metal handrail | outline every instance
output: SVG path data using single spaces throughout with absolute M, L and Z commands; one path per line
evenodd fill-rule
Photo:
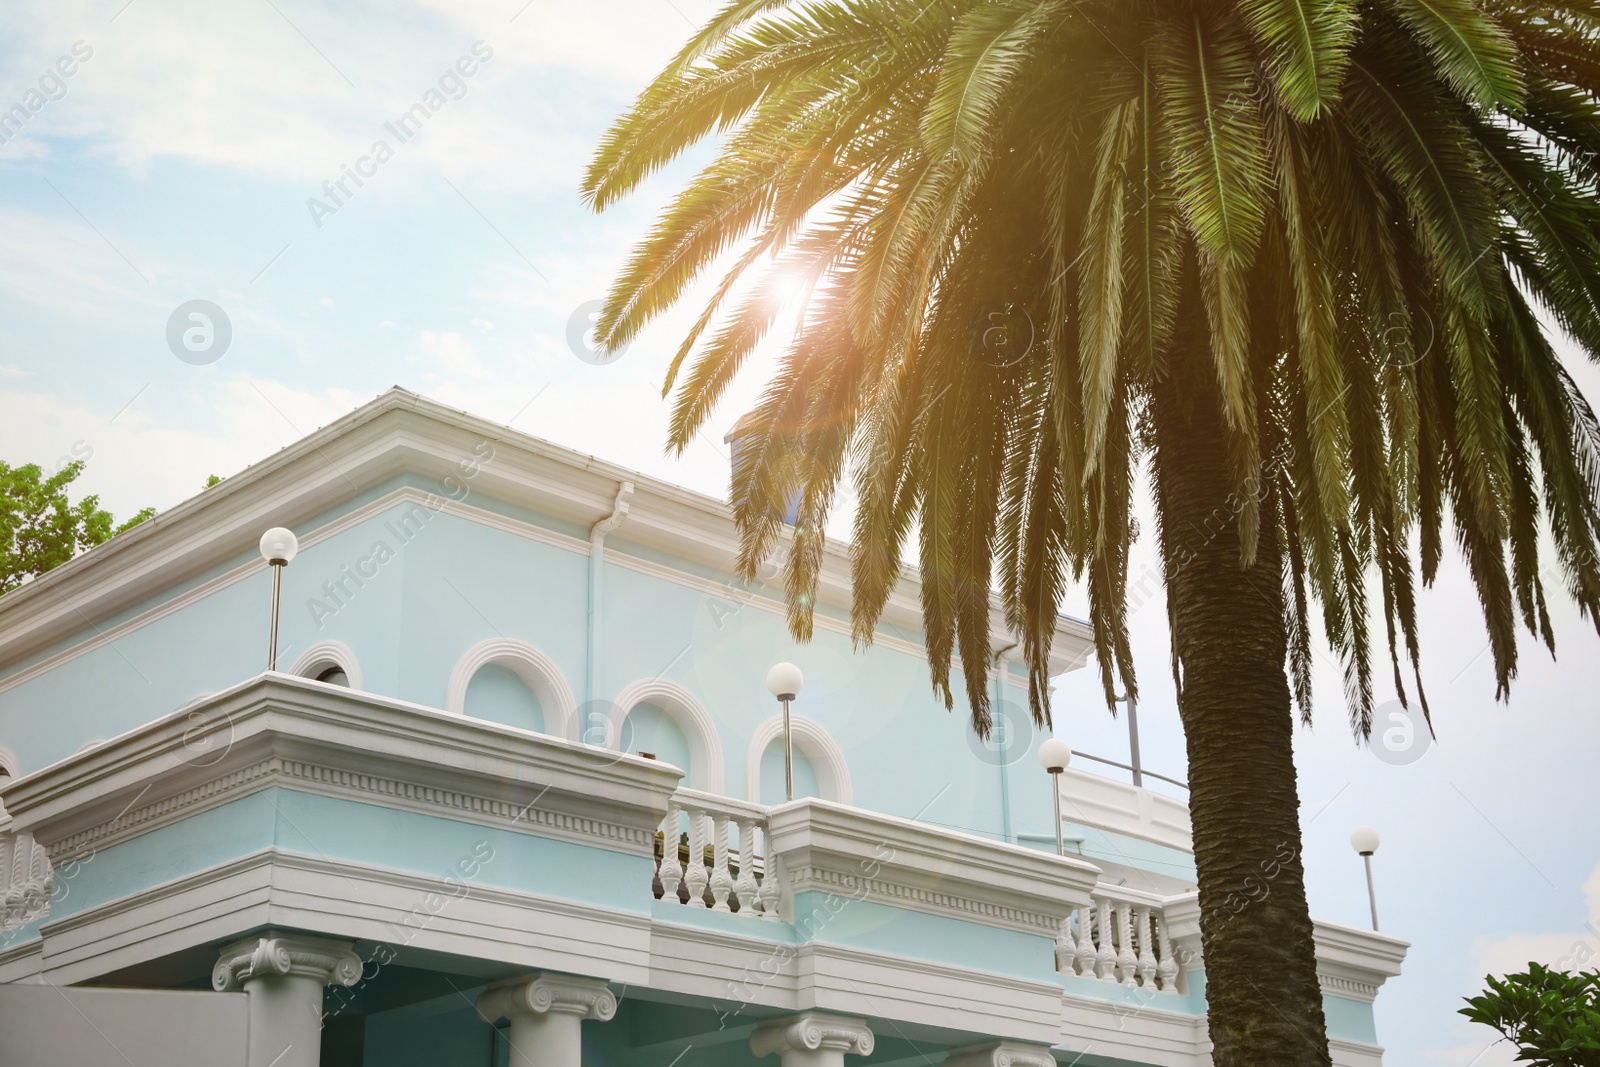
M 1136 772 L 1134 767 L 1128 764 L 1078 751 L 1073 752 L 1074 757 L 1086 759 L 1128 771 L 1132 773 L 1141 773 L 1145 776 L 1153 777 L 1185 789 L 1190 788 L 1187 782 L 1178 780 L 1146 769 L 1141 768 Z

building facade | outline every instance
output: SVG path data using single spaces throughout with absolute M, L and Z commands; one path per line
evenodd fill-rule
M 6 1064 L 119 1062 L 287 1067 L 434 1064 L 736 1065 L 949 1064 L 956 1067 L 1209 1063 L 1193 859 L 1183 803 L 1074 768 L 1060 778 L 1068 856 L 1055 856 L 1051 780 L 1037 766 L 1021 671 L 1001 638 L 987 671 L 1006 727 L 988 744 L 930 694 L 913 575 L 892 596 L 869 648 L 851 647 L 848 553 L 828 549 L 811 643 L 790 641 L 776 563 L 747 584 L 732 575 L 737 536 L 725 505 L 395 390 L 257 465 L 0 599 L 0 1045 Z M 1318 922 L 1318 958 L 1335 1064 L 1381 1063 L 1371 1004 L 1407 947 L 1385 935 Z M 256 541 L 271 526 L 293 528 L 301 549 L 283 572 L 278 670 L 264 673 L 270 574 Z M 795 801 L 785 802 L 781 712 L 763 682 L 776 661 L 799 664 L 806 682 L 793 707 Z M 1057 670 L 1073 669 L 1090 647 L 1086 627 L 1063 617 L 1054 641 Z

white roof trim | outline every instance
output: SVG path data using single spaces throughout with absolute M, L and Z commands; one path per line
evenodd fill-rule
M 719 501 L 455 410 L 400 389 L 392 390 L 258 463 L 0 598 L 0 669 L 13 664 L 220 565 L 249 570 L 260 531 L 272 525 L 297 526 L 404 472 L 422 474 L 461 488 L 460 504 L 475 492 L 586 528 L 610 514 L 619 483 L 631 480 L 636 487 L 624 540 L 720 572 L 731 572 L 739 544 L 730 509 Z M 819 580 L 818 603 L 848 613 L 851 599 L 849 547 L 830 539 Z M 910 568 L 883 611 L 883 624 L 921 632 L 918 581 Z M 1053 668 L 1059 672 L 1080 664 L 1092 638 L 1087 624 L 1064 618 L 1058 623 Z M 1004 631 L 1004 615 L 997 600 L 992 601 L 992 628 Z

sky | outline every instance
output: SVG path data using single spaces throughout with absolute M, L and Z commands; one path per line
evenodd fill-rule
M 576 195 L 582 171 L 603 130 L 713 8 L 707 0 L 633 0 L 345 3 L 255 0 L 226 5 L 165 0 L 13 0 L 0 46 L 0 114 L 11 113 L 0 155 L 0 452 L 7 463 L 87 461 L 79 484 L 121 518 L 149 505 L 164 510 L 199 491 L 208 476 L 233 474 L 395 385 L 714 496 L 726 497 L 727 459 L 720 437 L 760 392 L 770 351 L 735 382 L 708 429 L 679 457 L 666 456 L 662 372 L 697 308 L 684 305 L 642 333 L 619 358 L 599 364 L 585 345 L 586 315 L 665 201 L 708 154 L 693 153 L 601 216 L 586 211 Z M 1384 837 L 1374 862 L 1381 927 L 1414 943 L 1402 974 L 1377 999 L 1378 1031 L 1391 1065 L 1510 1065 L 1509 1047 L 1454 1013 L 1487 973 L 1518 969 L 1530 959 L 1576 967 L 1600 956 L 1600 821 L 1595 818 L 1597 633 L 1565 602 L 1553 606 L 1559 661 L 1524 639 L 1521 671 L 1509 701 L 1497 703 L 1482 620 L 1459 563 L 1452 562 L 1421 601 L 1424 671 L 1438 737 L 1434 741 L 1381 714 L 1376 745 L 1357 745 L 1346 722 L 1338 665 L 1321 655 L 1315 725 L 1296 734 L 1305 854 L 1313 915 L 1361 927 L 1370 921 L 1362 865 L 1346 841 L 1353 826 L 1372 824 Z M 1143 692 L 1139 713 L 1144 765 L 1180 779 L 1185 769 L 1156 564 L 1147 540 L 1134 553 L 1134 646 Z M 1108 717 L 1091 668 L 1058 679 L 1055 729 L 1080 751 L 1126 760 L 1126 726 Z M 1600 373 L 1575 355 L 1570 363 L 1589 396 L 1600 397 Z M 417 102 L 437 104 L 419 130 L 399 123 Z M 1062 610 L 1086 614 L 1083 590 L 1073 589 Z

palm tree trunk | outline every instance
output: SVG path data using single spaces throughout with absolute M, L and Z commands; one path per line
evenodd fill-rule
M 1281 550 L 1275 531 L 1275 501 L 1258 492 L 1262 534 L 1254 563 L 1243 568 L 1238 518 L 1243 502 L 1233 489 L 1225 427 L 1202 318 L 1190 335 L 1193 345 L 1175 352 L 1154 392 L 1157 494 L 1181 716 L 1186 736 L 1209 1023 L 1216 1067 L 1328 1067 L 1330 1061 L 1301 856 L 1296 769 L 1292 749 L 1293 716 L 1287 674 Z

